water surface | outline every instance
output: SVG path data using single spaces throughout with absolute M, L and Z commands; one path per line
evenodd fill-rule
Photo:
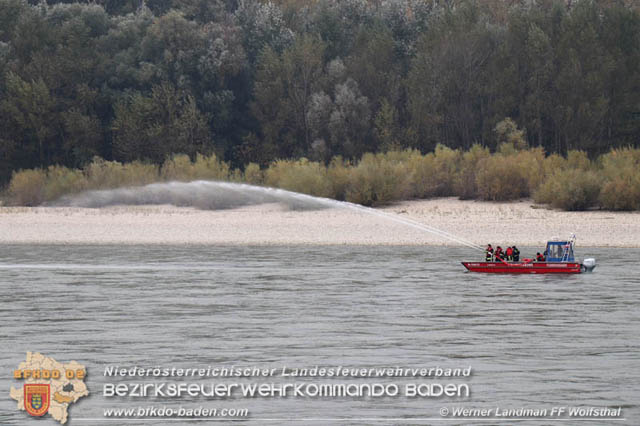
M 10 376 L 27 351 L 39 351 L 64 363 L 75 359 L 90 369 L 86 382 L 92 394 L 70 407 L 71 424 L 100 424 L 80 419 L 101 418 L 105 407 L 149 405 L 149 400 L 105 399 L 101 394 L 104 382 L 130 382 L 102 377 L 105 365 L 174 366 L 183 367 L 232 366 L 291 367 L 334 366 L 473 367 L 473 377 L 452 381 L 469 383 L 473 394 L 467 399 L 388 398 L 372 400 L 347 398 L 303 399 L 299 398 L 216 401 L 188 400 L 162 400 L 157 403 L 248 408 L 255 423 L 273 419 L 342 419 L 338 423 L 414 423 L 433 423 L 441 407 L 548 408 L 555 406 L 621 406 L 628 424 L 639 423 L 640 367 L 640 270 L 636 265 L 640 249 L 589 249 L 587 255 L 599 258 L 596 273 L 573 276 L 496 276 L 466 273 L 459 261 L 483 257 L 478 253 L 463 248 L 377 247 L 296 247 L 76 246 L 17 245 L 0 247 L 0 367 L 0 424 L 34 424 L 8 396 L 9 387 L 21 385 Z M 152 424 L 180 424 L 159 419 Z M 48 416 L 40 424 L 57 424 Z M 517 424 L 550 424 L 533 420 Z M 421 380 L 391 379 L 397 383 Z M 130 419 L 126 424 L 144 424 Z M 535 249 L 522 250 L 525 256 Z

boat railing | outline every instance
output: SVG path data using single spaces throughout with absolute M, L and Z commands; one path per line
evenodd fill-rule
M 570 238 L 568 240 L 566 245 L 565 246 L 563 251 L 562 262 L 568 262 L 570 256 L 573 250 L 572 249 L 574 245 L 576 238 L 575 234 L 572 234 Z

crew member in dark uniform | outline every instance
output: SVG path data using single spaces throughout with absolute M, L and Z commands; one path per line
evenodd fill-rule
M 487 262 L 491 262 L 493 259 L 493 253 L 494 251 L 491 245 L 492 244 L 488 244 L 486 249 L 485 250 L 485 261 Z
M 517 262 L 520 258 L 520 252 L 514 244 L 513 249 L 513 260 Z
M 496 261 L 503 260 L 503 251 L 501 247 L 499 245 L 496 249 L 495 253 L 495 257 Z

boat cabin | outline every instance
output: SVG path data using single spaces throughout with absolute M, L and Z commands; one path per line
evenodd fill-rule
M 555 240 L 555 239 L 547 242 L 545 257 L 547 262 L 575 262 L 574 254 L 573 249 L 573 240 Z

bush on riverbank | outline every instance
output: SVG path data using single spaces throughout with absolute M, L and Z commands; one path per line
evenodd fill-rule
M 423 154 L 416 150 L 393 151 L 375 154 L 366 154 L 356 163 L 335 156 L 328 165 L 304 159 L 275 161 L 264 169 L 252 162 L 242 170 L 234 169 L 213 155 L 197 155 L 193 161 L 187 155 L 173 155 L 159 167 L 142 162 L 122 163 L 96 158 L 82 169 L 71 169 L 59 166 L 15 172 L 5 193 L 7 204 L 15 205 L 36 206 L 79 191 L 143 185 L 155 182 L 174 180 L 187 181 L 200 179 L 225 180 L 277 187 L 293 191 L 367 205 L 379 205 L 399 200 L 440 196 L 457 196 L 463 199 L 480 199 L 494 201 L 504 201 L 533 196 L 536 202 L 567 210 L 598 208 L 614 210 L 640 210 L 640 149 L 617 149 L 592 161 L 582 151 L 570 151 L 566 158 L 555 154 L 547 157 L 540 148 L 527 149 L 507 141 L 492 155 L 487 148 L 476 145 L 464 152 L 438 145 L 433 153 Z
M 490 152 L 488 148 L 476 144 L 471 147 L 471 149 L 463 153 L 460 165 L 460 170 L 455 185 L 455 194 L 459 196 L 462 199 L 473 199 L 478 198 L 478 181 L 477 177 L 478 165 L 486 159 L 490 157 Z
M 614 150 L 609 153 L 602 156 L 599 160 L 602 166 L 602 173 L 606 180 L 602 188 L 600 195 L 600 205 L 604 208 L 610 210 L 640 210 L 640 149 L 634 149 L 628 148 L 626 149 Z
M 81 172 L 86 181 L 85 185 L 86 189 L 107 189 L 116 188 L 124 186 L 136 186 L 149 184 L 158 180 L 158 167 L 151 164 L 142 163 L 137 161 L 123 164 L 115 161 L 106 161 L 96 156 L 93 161 L 84 168 Z
M 230 176 L 231 171 L 228 163 L 219 160 L 215 154 L 205 156 L 197 153 L 195 161 L 191 161 L 188 155 L 180 154 L 182 155 L 175 155 L 165 161 L 160 170 L 161 179 L 169 181 L 174 180 L 182 181 L 203 180 L 228 180 Z
M 350 169 L 345 196 L 347 201 L 368 206 L 384 204 L 392 201 L 410 198 L 412 196 L 410 188 L 411 183 L 410 177 L 406 172 L 406 165 L 407 151 L 399 152 L 395 151 L 382 154 L 365 154 L 359 163 Z
M 41 204 L 44 200 L 44 189 L 47 179 L 46 172 L 40 169 L 34 169 L 32 170 L 23 170 L 18 172 L 14 172 L 7 191 L 8 198 L 11 204 L 25 206 L 35 206 Z
M 18 205 L 35 206 L 57 199 L 66 194 L 71 194 L 87 190 L 97 190 L 131 186 L 139 186 L 165 180 L 175 180 L 188 181 L 198 179 L 227 180 L 231 172 L 227 163 L 219 161 L 213 153 L 209 156 L 197 155 L 193 162 L 185 155 L 175 155 L 165 161 L 161 167 L 136 161 L 124 164 L 114 161 L 106 161 L 101 158 L 96 157 L 82 169 L 71 169 L 61 166 L 51 166 L 46 169 L 23 170 L 13 173 L 7 192 L 7 200 L 9 205 Z
M 597 205 L 600 192 L 602 179 L 597 174 L 592 171 L 580 169 L 568 169 L 564 170 L 559 170 L 550 175 L 534 194 L 534 200 L 538 203 L 547 204 L 560 209 L 572 211 L 586 210 Z
M 268 186 L 282 188 L 290 191 L 299 192 L 315 196 L 324 197 L 333 197 L 333 188 L 328 178 L 327 169 L 324 165 L 318 162 L 313 162 L 303 158 L 299 160 L 279 160 L 271 164 L 265 173 L 264 183 Z

